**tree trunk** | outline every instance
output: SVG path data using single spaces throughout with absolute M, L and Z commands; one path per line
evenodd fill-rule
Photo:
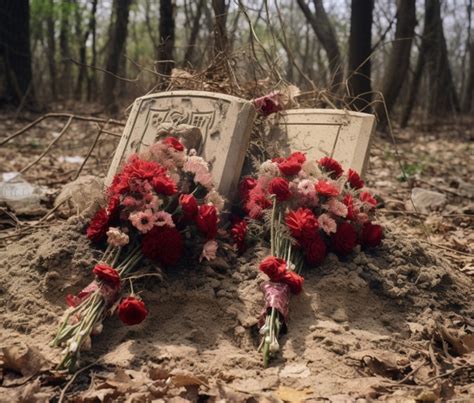
M 410 56 L 413 38 L 415 34 L 416 18 L 416 0 L 400 0 L 397 12 L 397 21 L 395 37 L 389 59 L 387 68 L 385 72 L 381 91 L 384 97 L 386 108 L 389 116 L 393 108 L 399 95 L 402 86 L 406 78 L 410 63 Z M 379 129 L 385 128 L 387 123 L 387 118 L 384 106 L 381 102 L 376 105 L 375 110 L 379 120 Z
M 97 73 L 95 68 L 97 63 L 97 52 L 96 29 L 96 20 L 97 0 L 93 0 L 93 7 L 91 12 L 90 25 L 91 32 L 92 36 L 92 58 L 91 63 L 92 69 L 88 76 L 87 91 L 87 100 L 89 101 L 96 97 L 97 91 Z
M 474 43 L 471 32 L 472 26 L 472 0 L 470 1 L 467 7 L 468 21 L 468 36 L 466 42 L 467 53 L 469 51 L 469 65 L 466 85 L 463 96 L 462 107 L 462 112 L 467 114 L 473 112 L 474 112 Z
M 49 6 L 47 12 L 46 22 L 47 28 L 47 50 L 48 64 L 50 76 L 51 84 L 51 94 L 54 101 L 57 97 L 56 82 L 57 84 L 56 63 L 56 49 L 55 34 L 54 9 L 54 0 L 49 0 Z
M 119 69 L 120 61 L 127 37 L 129 11 L 132 0 L 114 0 L 112 14 L 115 14 L 115 19 L 112 25 L 111 33 L 112 37 L 110 43 L 106 66 L 106 70 L 111 74 L 105 74 L 103 82 L 103 87 L 102 102 L 111 112 L 115 109 L 116 105 L 114 97 L 114 92 L 116 85 L 116 76 Z
M 371 38 L 372 16 L 373 8 L 374 4 L 373 0 L 352 0 L 351 7 L 351 22 L 349 42 L 348 84 L 350 95 L 351 107 L 357 110 L 362 110 L 367 109 L 372 99 L 371 88 L 371 63 L 370 59 L 371 53 Z
M 31 61 L 29 19 L 29 4 L 28 0 L 4 0 L 0 2 L 0 12 L 2 15 L 2 25 L 0 29 L 0 53 L 4 60 L 6 79 L 5 97 L 7 101 L 16 105 L 20 105 L 25 103 L 31 106 L 35 103 L 32 75 Z
M 169 76 L 174 66 L 174 56 L 173 56 L 175 36 L 174 6 L 172 0 L 160 0 L 160 17 L 159 38 L 159 42 L 157 52 L 158 67 L 157 69 L 158 73 L 164 76 Z M 160 77 L 163 89 L 168 80 L 166 77 Z
M 313 0 L 316 12 L 313 14 L 310 9 L 305 0 L 298 0 L 298 3 L 306 18 L 313 30 L 324 49 L 328 57 L 329 67 L 332 77 L 331 82 L 334 92 L 338 92 L 343 82 L 343 66 L 341 54 L 335 33 L 321 0 Z M 373 0 L 369 0 L 366 2 L 370 2 Z
M 201 18 L 204 6 L 204 0 L 199 0 L 197 7 L 196 14 L 193 21 L 193 25 L 191 30 L 190 37 L 187 48 L 185 54 L 184 61 L 183 63 L 185 66 L 189 64 L 192 66 L 194 61 L 194 53 L 201 25 Z
M 225 0 L 212 0 L 212 5 L 214 13 L 214 56 L 224 57 L 227 55 L 228 47 L 228 42 L 226 26 L 227 20 L 227 6 Z
M 459 103 L 454 83 L 448 58 L 446 40 L 445 40 L 439 0 L 426 0 L 425 5 L 425 25 L 423 37 L 423 42 L 425 47 L 426 61 L 425 67 L 429 84 L 428 105 L 428 116 L 434 118 L 450 112 L 455 112 L 460 110 Z
M 69 28 L 71 10 L 74 3 L 74 0 L 62 0 L 61 7 L 60 28 L 59 41 L 62 64 L 62 68 L 60 80 L 61 84 L 60 85 L 64 98 L 69 98 L 71 93 L 72 76 L 72 72 L 70 59 L 71 57 L 69 43 L 69 34 L 70 26 Z

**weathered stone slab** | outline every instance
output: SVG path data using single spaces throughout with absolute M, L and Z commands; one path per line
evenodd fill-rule
M 344 168 L 352 168 L 364 175 L 367 167 L 371 136 L 375 128 L 375 115 L 334 109 L 292 109 L 276 115 L 275 122 L 270 132 L 270 141 L 277 141 L 287 155 L 292 151 L 302 151 L 312 158 L 318 159 L 324 156 L 331 156 L 340 162 Z
M 210 163 L 212 173 L 220 193 L 231 198 L 237 185 L 249 142 L 255 111 L 251 103 L 242 99 L 227 95 L 208 92 L 194 91 L 173 91 L 149 95 L 139 98 L 135 102 L 109 170 L 105 185 L 109 184 L 123 161 L 131 152 L 136 152 L 153 143 L 159 138 L 158 129 L 167 124 L 180 125 L 189 125 L 199 127 L 202 134 L 202 142 L 197 152 Z

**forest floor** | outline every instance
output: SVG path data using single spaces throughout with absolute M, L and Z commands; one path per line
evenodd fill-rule
M 43 159 L 24 174 L 25 180 L 45 187 L 45 199 L 33 215 L 15 215 L 7 208 L 0 208 L 0 324 L 0 401 L 70 401 L 74 402 L 113 401 L 257 401 L 261 402 L 369 399 L 408 401 L 434 401 L 438 399 L 474 399 L 474 307 L 472 293 L 474 270 L 474 246 L 473 121 L 439 126 L 428 131 L 421 127 L 395 132 L 396 143 L 377 137 L 372 147 L 367 182 L 383 204 L 377 219 L 387 228 L 384 243 L 377 251 L 360 253 L 342 261 L 331 254 L 322 267 L 305 273 L 305 291 L 291 300 L 289 332 L 281 338 L 281 353 L 265 370 L 256 349 L 258 342 L 257 322 L 262 303 L 257 266 L 261 250 L 251 249 L 242 256 L 230 255 L 211 264 L 163 272 L 160 280 L 148 282 L 143 293 L 151 312 L 145 323 L 133 328 L 123 327 L 115 317 L 106 320 L 103 332 L 93 339 L 92 350 L 83 354 L 82 370 L 73 377 L 51 370 L 60 350 L 48 347 L 65 306 L 64 295 L 78 291 L 90 281 L 90 269 L 98 252 L 92 249 L 84 234 L 87 222 L 63 206 L 46 216 L 62 186 L 73 179 L 82 161 L 65 157 L 85 156 L 98 130 L 96 123 L 78 122 Z M 0 172 L 19 171 L 33 161 L 60 132 L 65 119 L 45 121 L 0 149 Z M 108 133 L 101 138 L 81 174 L 104 176 L 118 139 Z M 33 120 L 33 115 L 17 121 L 12 115 L 0 115 L 0 140 Z M 413 187 L 435 191 L 439 195 L 414 208 L 410 200 Z M 109 132 L 121 133 L 121 126 L 110 126 Z

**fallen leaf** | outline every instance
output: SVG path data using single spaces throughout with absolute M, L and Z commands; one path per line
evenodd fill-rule
M 307 388 L 308 389 L 299 390 L 289 387 L 284 386 L 280 386 L 275 392 L 276 396 L 285 402 L 294 403 L 298 403 L 302 402 L 307 399 L 310 395 L 314 393 L 311 389 Z
M 20 372 L 23 376 L 28 377 L 32 376 L 48 368 L 48 362 L 36 348 L 30 347 L 24 344 L 14 345 L 10 347 L 5 347 L 2 349 L 3 355 L 3 368 L 10 369 Z

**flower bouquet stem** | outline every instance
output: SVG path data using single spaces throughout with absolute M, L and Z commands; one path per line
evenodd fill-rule
M 77 306 L 71 308 L 67 311 L 54 340 L 50 345 L 55 346 L 65 345 L 66 346 L 63 352 L 63 358 L 57 368 L 61 370 L 65 369 L 72 370 L 75 368 L 80 355 L 81 348 L 95 330 L 99 334 L 101 325 L 108 312 L 118 299 L 118 295 L 120 291 L 120 283 L 113 285 L 107 283 L 100 280 L 95 280 L 79 294 L 81 299 Z M 136 265 L 142 258 L 140 247 L 136 247 L 131 249 L 116 269 L 120 276 L 121 282 L 123 282 L 126 276 Z M 112 266 L 116 265 L 121 253 L 121 247 L 109 247 L 105 250 L 101 263 Z

